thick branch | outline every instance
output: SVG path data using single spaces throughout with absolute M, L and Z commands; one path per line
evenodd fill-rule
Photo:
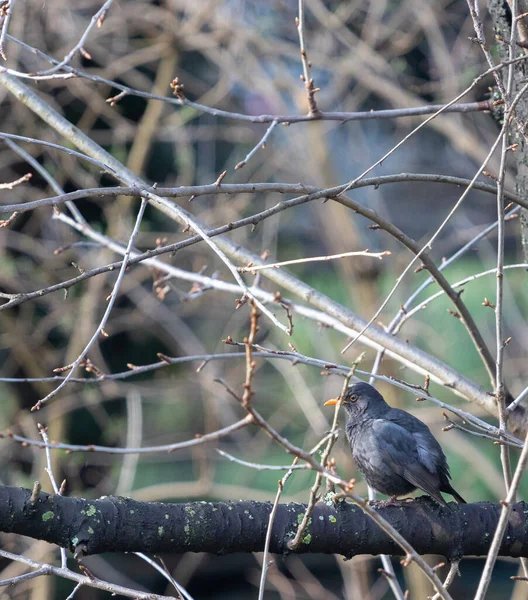
M 0 504 L 7 509 L 0 512 L 0 531 L 17 533 L 66 547 L 80 555 L 107 552 L 128 552 L 139 551 L 153 553 L 209 552 L 213 553 L 258 552 L 264 549 L 266 529 L 272 504 L 252 501 L 225 502 L 147 503 L 119 497 L 107 497 L 92 501 L 84 499 L 42 494 L 32 503 L 30 490 L 3 486 L 0 490 Z M 466 555 L 483 556 L 487 554 L 501 511 L 501 504 L 483 503 L 442 507 L 424 497 L 412 502 L 378 509 L 380 513 L 405 537 L 420 554 L 436 554 L 456 559 Z M 338 553 L 349 557 L 358 554 L 386 554 L 401 555 L 402 551 L 358 506 L 342 501 L 334 503 L 333 497 L 317 503 L 310 523 L 296 553 Z M 306 508 L 303 503 L 279 504 L 274 521 L 270 549 L 271 553 L 288 554 L 288 542 L 295 533 Z M 514 505 L 499 554 L 512 557 L 528 556 L 528 505 L 522 502 Z

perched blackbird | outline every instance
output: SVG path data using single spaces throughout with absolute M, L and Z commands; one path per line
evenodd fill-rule
M 449 482 L 450 474 L 446 459 L 441 447 L 426 425 L 408 412 L 390 407 L 378 391 L 367 383 L 361 382 L 349 385 L 343 405 L 348 414 L 346 433 L 355 462 L 369 485 L 377 491 L 390 496 L 389 502 L 394 502 L 398 496 L 407 494 L 418 488 L 424 491 L 442 505 L 448 506 L 440 492 L 450 493 L 459 503 L 465 503 L 464 499 L 456 492 Z M 338 397 L 325 402 L 325 406 L 338 404 Z

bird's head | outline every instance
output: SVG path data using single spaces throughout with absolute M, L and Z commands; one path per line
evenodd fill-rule
M 367 412 L 375 414 L 377 416 L 383 414 L 389 407 L 379 392 L 372 386 L 364 382 L 351 384 L 348 388 L 345 397 L 342 403 L 348 414 L 356 417 Z M 326 403 L 325 401 L 325 406 L 335 406 L 338 402 L 340 397 L 329 399 Z

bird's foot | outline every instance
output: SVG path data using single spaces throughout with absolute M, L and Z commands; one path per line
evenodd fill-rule
M 374 500 L 369 502 L 369 504 L 378 508 L 384 508 L 390 506 L 399 506 L 405 503 L 412 501 L 412 498 L 405 498 L 400 500 L 397 496 L 392 496 L 386 500 Z

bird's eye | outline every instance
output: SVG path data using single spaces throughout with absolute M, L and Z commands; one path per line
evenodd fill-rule
M 356 394 L 352 394 L 350 397 L 350 401 L 355 402 L 358 400 L 358 395 Z

